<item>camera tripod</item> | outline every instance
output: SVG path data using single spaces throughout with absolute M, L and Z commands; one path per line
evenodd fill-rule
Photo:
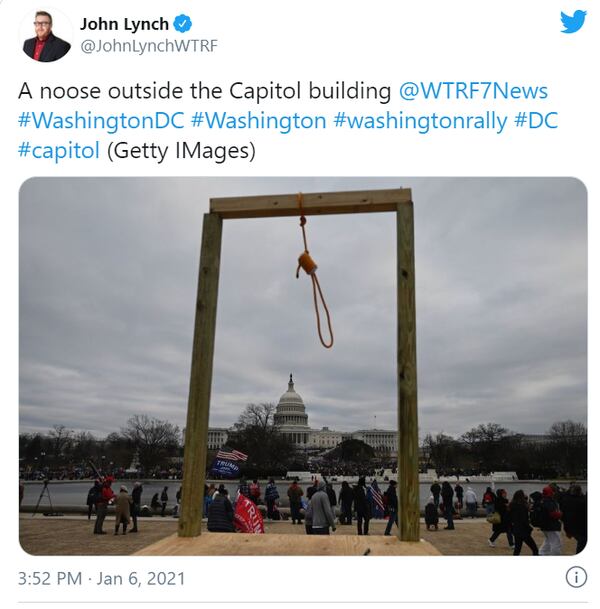
M 62 516 L 62 514 L 54 511 L 51 498 L 50 493 L 48 486 L 48 481 L 46 478 L 43 482 L 43 487 L 34 510 L 32 514 L 32 518 L 36 515 L 40 504 L 44 495 L 46 495 L 50 504 L 50 512 L 44 512 L 43 515 L 46 516 Z

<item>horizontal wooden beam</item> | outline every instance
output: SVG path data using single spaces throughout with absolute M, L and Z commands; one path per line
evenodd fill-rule
M 401 188 L 397 189 L 317 193 L 302 193 L 302 210 L 304 215 L 315 215 L 384 212 L 397 211 L 399 205 L 412 203 L 412 194 L 410 189 Z M 294 216 L 300 213 L 298 194 L 288 194 L 284 195 L 250 196 L 243 197 L 210 198 L 210 212 L 215 214 L 224 219 Z

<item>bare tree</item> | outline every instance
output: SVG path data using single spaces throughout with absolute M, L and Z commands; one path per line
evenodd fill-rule
M 250 403 L 245 408 L 234 425 L 236 430 L 241 430 L 250 427 L 265 429 L 272 425 L 276 407 L 273 403 L 262 403 L 258 404 Z
M 48 434 L 49 438 L 51 439 L 53 456 L 57 459 L 69 449 L 73 438 L 73 430 L 68 429 L 63 425 L 54 425 Z
M 135 415 L 127 421 L 127 426 L 121 429 L 121 433 L 124 438 L 128 439 L 134 449 L 137 450 L 140 462 L 145 469 L 149 469 L 164 462 L 166 458 L 175 454 L 179 448 L 180 428 L 167 421 L 151 418 L 146 415 Z

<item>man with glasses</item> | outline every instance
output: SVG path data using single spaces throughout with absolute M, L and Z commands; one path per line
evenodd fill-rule
M 35 16 L 34 24 L 36 36 L 24 42 L 23 50 L 28 56 L 37 61 L 46 62 L 50 62 L 55 61 L 63 57 L 70 49 L 71 45 L 67 42 L 55 36 L 52 32 L 52 18 L 49 13 L 42 11 L 38 11 Z

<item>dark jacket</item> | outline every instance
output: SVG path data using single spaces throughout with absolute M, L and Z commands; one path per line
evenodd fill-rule
M 441 491 L 441 495 L 444 506 L 452 506 L 453 504 L 454 491 L 448 482 L 444 482 Z
M 436 482 L 431 485 L 430 490 L 435 499 L 435 497 L 440 495 L 441 489 L 440 484 Z
M 139 486 L 134 486 L 134 487 L 131 494 L 132 500 L 134 504 L 139 505 L 141 504 L 141 497 L 143 490 L 143 486 L 141 485 Z
M 279 494 L 276 485 L 273 483 L 269 483 L 266 487 L 264 497 L 265 497 L 265 501 L 274 501 L 278 499 L 279 499 Z
M 367 498 L 366 491 L 365 487 L 361 485 L 353 486 L 354 498 L 354 509 L 358 516 L 362 516 L 363 518 L 370 519 L 372 516 L 371 505 Z
M 385 496 L 387 497 L 387 506 L 389 510 L 393 510 L 394 512 L 398 512 L 398 499 L 396 491 L 396 487 L 394 485 L 390 484 L 388 488 L 385 492 Z
M 530 525 L 529 516 L 529 510 L 527 505 L 522 503 L 516 503 L 512 502 L 509 506 L 508 514 L 512 530 L 515 536 L 523 539 L 528 537 L 533 529 Z
M 354 498 L 354 493 L 352 489 L 349 485 L 345 485 L 343 484 L 338 496 L 341 504 L 346 506 L 351 505 Z
M 496 496 L 494 507 L 495 507 L 495 512 L 499 513 L 502 521 L 498 524 L 493 524 L 492 528 L 494 532 L 507 532 L 511 530 L 511 522 L 508 510 L 508 500 L 500 494 Z
M 337 502 L 335 492 L 331 485 L 327 484 L 329 485 L 326 485 L 326 493 L 328 497 L 331 507 L 337 506 Z
M 571 536 L 587 535 L 587 495 L 578 495 L 564 494 L 562 500 L 563 521 L 565 533 Z
M 234 514 L 232 504 L 227 497 L 219 493 L 215 493 L 208 509 L 208 518 L 207 529 L 211 532 L 234 532 Z
M 58 60 L 68 53 L 71 47 L 69 43 L 57 37 L 51 32 L 46 41 L 40 56 L 39 62 L 50 62 Z M 29 57 L 33 58 L 37 38 L 35 37 L 24 41 L 23 50 Z
M 425 522 L 427 526 L 439 524 L 439 518 L 438 511 L 434 503 L 428 503 L 425 507 Z
M 561 514 L 557 502 L 551 497 L 543 496 L 541 503 L 540 526 L 541 531 L 561 531 L 561 523 L 560 518 Z

